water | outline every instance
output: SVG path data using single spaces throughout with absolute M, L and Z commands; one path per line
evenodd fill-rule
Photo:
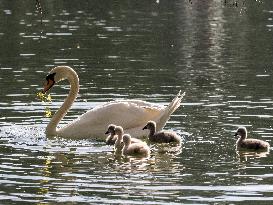
M 0 2 L 0 114 L 0 203 L 7 204 L 57 203 L 128 204 L 196 204 L 248 204 L 252 202 L 256 204 L 269 204 L 273 199 L 272 153 L 236 153 L 234 132 L 239 125 L 246 125 L 251 135 L 272 143 L 273 130 L 272 125 L 273 109 L 272 86 L 272 32 L 273 4 L 269 1 L 238 1 L 238 7 L 232 5 L 232 1 L 202 1 L 123 1 L 119 2 L 113 1 L 52 1 L 42 2 L 44 12 L 42 26 L 33 1 L 26 2 L 5 0 Z M 53 99 L 52 104 L 40 102 L 35 95 L 42 87 L 46 75 L 50 69 L 57 65 L 68 65 L 77 70 L 80 80 L 80 95 L 61 125 L 66 124 L 89 109 L 113 99 L 140 99 L 166 105 L 180 89 L 187 92 L 181 108 L 176 111 L 168 122 L 165 128 L 178 132 L 184 138 L 181 150 L 168 147 L 153 147 L 151 158 L 143 160 L 113 156 L 112 148 L 101 142 L 89 140 L 47 139 L 44 132 L 49 119 L 44 116 L 45 107 L 50 107 L 55 112 L 61 104 L 69 89 L 65 81 L 50 91 Z

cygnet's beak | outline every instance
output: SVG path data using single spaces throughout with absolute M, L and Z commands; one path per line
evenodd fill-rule
M 143 130 L 147 129 L 147 125 L 144 127 L 143 127 L 142 131 Z
M 234 135 L 234 136 L 238 136 L 239 135 L 237 131 Z
M 108 130 L 104 133 L 106 134 L 109 134 L 110 132 Z

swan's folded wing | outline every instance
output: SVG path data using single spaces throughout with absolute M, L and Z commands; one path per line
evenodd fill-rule
M 136 101 L 116 101 L 104 104 L 93 109 L 82 115 L 79 119 L 80 123 L 88 124 L 94 126 L 107 126 L 112 123 L 123 126 L 124 129 L 129 129 L 133 127 L 145 125 L 148 121 L 155 118 L 159 116 L 161 112 L 164 107 L 156 106 L 151 106 L 154 105 L 150 103 L 148 107 L 146 103 L 136 103 Z M 144 101 L 139 101 L 142 102 Z

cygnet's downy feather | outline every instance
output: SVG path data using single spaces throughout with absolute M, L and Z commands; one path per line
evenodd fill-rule
M 124 134 L 124 131 L 122 127 L 120 126 L 116 126 L 114 130 L 115 134 L 116 136 L 117 134 L 117 137 L 115 141 L 114 148 L 116 152 L 117 152 L 121 151 L 124 145 L 122 138 Z M 143 142 L 140 139 L 132 138 L 131 137 L 131 141 L 132 145 L 134 143 Z
M 122 150 L 122 154 L 124 155 L 137 156 L 143 156 L 148 157 L 150 154 L 150 149 L 146 143 L 141 141 L 136 143 L 132 143 L 131 140 L 132 139 L 130 135 L 128 134 L 124 134 L 123 137 L 124 146 Z
M 235 135 L 235 136 L 239 136 L 241 137 L 237 140 L 236 145 L 237 149 L 245 149 L 254 150 L 258 150 L 263 151 L 261 150 L 268 151 L 270 147 L 270 146 L 268 142 L 262 140 L 250 138 L 247 138 L 247 129 L 244 127 L 239 127 L 236 132 Z
M 143 129 L 143 130 L 146 129 L 150 130 L 150 132 L 148 136 L 149 141 L 155 143 L 181 143 L 181 137 L 173 131 L 165 130 L 163 130 L 156 132 L 156 123 L 153 121 L 148 121 L 148 122 L 144 128 Z
M 116 125 L 112 124 L 111 123 L 108 127 L 108 128 L 105 134 L 109 134 L 106 139 L 106 144 L 109 145 L 114 145 L 116 140 L 117 140 L 118 137 L 115 133 L 115 131 Z

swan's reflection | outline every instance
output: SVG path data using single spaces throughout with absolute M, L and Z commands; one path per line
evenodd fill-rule
M 236 150 L 236 153 L 241 162 L 249 161 L 247 160 L 250 158 L 260 158 L 267 157 L 269 155 L 269 151 L 258 152 L 256 151 L 249 151 L 243 150 L 245 151 L 240 150 Z

